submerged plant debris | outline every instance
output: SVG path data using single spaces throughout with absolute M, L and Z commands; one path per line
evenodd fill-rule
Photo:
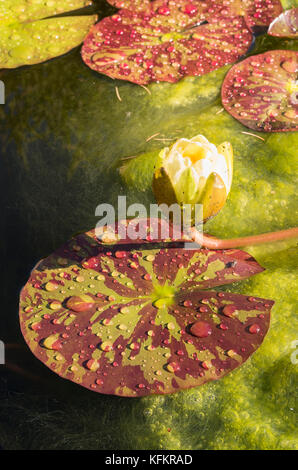
M 274 36 L 280 37 L 297 38 L 298 36 L 298 8 L 293 8 L 284 12 L 275 19 L 271 24 L 268 30 L 268 34 Z
M 227 64 L 234 63 L 247 52 L 252 42 L 253 37 L 244 17 L 239 10 L 231 9 L 229 2 L 225 5 L 209 0 L 204 2 L 180 0 L 178 1 L 165 1 L 145 2 L 142 10 L 138 1 L 135 9 L 135 2 L 126 2 L 123 9 L 113 16 L 105 18 L 94 26 L 85 40 L 82 50 L 82 58 L 89 67 L 96 71 L 118 79 L 126 80 L 143 85 L 156 81 L 176 82 L 185 76 L 199 76 L 210 72 Z
M 75 0 L 71 1 L 67 0 L 60 1 L 56 0 L 45 2 L 21 0 L 5 0 L 0 3 L 0 22 L 1 26 L 0 35 L 0 68 L 15 68 L 24 65 L 30 65 L 42 62 L 66 53 L 81 43 L 92 25 L 96 22 L 97 15 L 48 18 L 54 15 L 69 12 L 90 5 L 92 1 L 86 0 Z
M 269 132 L 294 131 L 298 129 L 298 91 L 297 82 L 298 60 L 298 52 L 286 50 L 276 50 L 248 58 L 240 63 L 233 66 L 226 76 L 222 88 L 222 103 L 226 110 L 246 127 L 259 131 Z
M 218 251 L 198 250 L 187 250 L 178 245 L 153 248 L 141 239 L 134 241 L 132 246 L 114 244 L 106 246 L 97 240 L 94 230 L 76 237 L 36 266 L 21 294 L 20 309 L 21 328 L 26 341 L 34 354 L 51 369 L 61 376 L 99 393 L 136 397 L 152 394 L 165 394 L 192 387 L 220 378 L 246 361 L 262 342 L 269 326 L 272 301 L 236 294 L 208 290 L 221 285 L 238 282 L 262 271 L 262 267 L 248 254 L 239 250 Z M 104 232 L 107 242 L 112 242 L 128 222 L 120 221 L 115 232 Z M 153 228 L 145 219 L 138 224 L 147 230 L 149 244 Z M 129 237 L 123 243 L 132 243 Z

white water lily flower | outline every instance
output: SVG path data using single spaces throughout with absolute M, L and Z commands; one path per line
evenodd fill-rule
M 181 205 L 186 204 L 202 204 L 204 221 L 215 215 L 224 205 L 231 188 L 233 169 L 233 152 L 231 144 L 226 142 L 217 147 L 211 143 L 203 135 L 199 135 L 189 140 L 184 138 L 180 139 L 170 148 L 164 149 L 160 154 L 160 165 L 154 174 L 153 189 L 158 202 L 168 204 L 176 202 Z

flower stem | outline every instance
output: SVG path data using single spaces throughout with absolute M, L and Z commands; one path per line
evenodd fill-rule
M 193 241 L 207 248 L 212 249 L 225 249 L 236 248 L 251 245 L 256 245 L 274 242 L 298 237 L 298 227 L 293 228 L 285 230 L 257 235 L 250 236 L 231 239 L 220 239 L 198 232 L 196 228 L 192 227 L 190 230 Z

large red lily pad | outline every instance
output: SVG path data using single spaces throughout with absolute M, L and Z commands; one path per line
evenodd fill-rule
M 82 50 L 82 58 L 91 69 L 114 78 L 130 81 L 142 85 L 157 81 L 176 82 L 185 76 L 199 76 L 236 61 L 247 52 L 252 41 L 252 33 L 266 30 L 273 19 L 281 13 L 282 8 L 279 0 L 228 0 L 224 2 L 213 0 L 200 1 L 196 0 L 147 0 L 143 2 L 139 0 L 108 0 L 112 5 L 121 8 L 118 13 L 99 22 L 91 31 L 85 40 Z
M 138 9 L 123 9 L 111 17 L 105 18 L 94 26 L 85 40 L 82 50 L 82 58 L 91 69 L 117 79 L 127 80 L 139 84 L 144 85 L 154 81 L 176 82 L 185 76 L 199 76 L 228 64 L 236 62 L 249 48 L 252 41 L 252 36 L 242 16 L 231 16 L 230 10 L 212 1 L 202 2 L 190 2 L 186 0 L 180 0 L 176 2 L 168 1 L 160 1 L 152 2 L 149 9 L 139 11 Z
M 281 37 L 298 38 L 298 8 L 292 8 L 291 10 L 287 10 L 275 19 L 270 25 L 268 30 L 268 34 L 274 36 Z
M 179 9 L 189 11 L 194 16 L 198 13 L 202 16 L 206 17 L 218 12 L 226 15 L 235 16 L 244 16 L 247 26 L 254 32 L 261 32 L 269 26 L 273 19 L 277 17 L 283 10 L 280 0 L 228 0 L 221 2 L 217 0 L 186 0 L 188 1 L 180 0 L 173 1 L 157 0 L 106 0 L 115 7 L 122 9 L 127 9 L 135 11 L 147 11 L 151 10 L 156 11 L 160 8 L 176 6 Z
M 298 52 L 287 50 L 276 50 L 248 58 L 240 63 L 233 66 L 226 76 L 222 88 L 222 104 L 231 115 L 245 126 L 258 131 L 270 132 L 279 131 L 293 131 L 298 129 L 298 93 L 297 86 Z
M 165 394 L 192 387 L 220 378 L 246 361 L 262 342 L 269 326 L 272 301 L 242 295 L 205 290 L 241 280 L 263 271 L 262 267 L 248 254 L 240 250 L 214 251 L 204 250 L 188 250 L 170 245 L 160 248 L 137 244 L 133 248 L 126 245 L 104 246 L 92 231 L 76 237 L 36 266 L 21 293 L 20 304 L 20 322 L 23 335 L 33 353 L 52 370 L 61 376 L 96 392 L 134 397 L 152 394 Z
M 110 4 L 120 9 L 126 9 L 142 11 L 146 10 L 151 8 L 151 4 L 152 4 L 151 0 L 107 0 Z

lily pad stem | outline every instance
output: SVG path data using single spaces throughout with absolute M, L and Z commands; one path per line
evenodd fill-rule
M 207 248 L 212 249 L 227 249 L 243 247 L 243 246 L 256 245 L 274 242 L 298 237 L 298 227 L 293 228 L 285 230 L 257 235 L 250 236 L 231 239 L 219 239 L 209 235 L 206 235 L 198 231 L 194 226 L 190 230 L 192 239 L 197 243 Z

